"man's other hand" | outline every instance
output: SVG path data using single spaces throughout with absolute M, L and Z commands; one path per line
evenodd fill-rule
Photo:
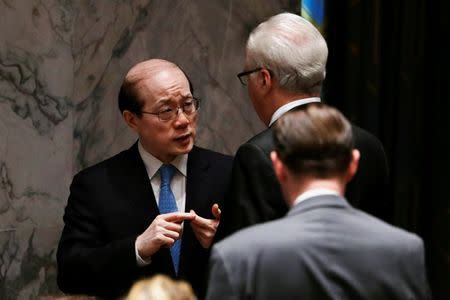
M 195 218 L 191 222 L 191 226 L 195 235 L 200 243 L 205 249 L 210 247 L 220 222 L 220 218 L 221 212 L 219 208 L 218 204 L 214 204 L 211 209 L 213 215 L 215 219 L 206 219 L 201 217 L 194 212 L 196 211 L 191 210 L 190 213 L 194 214 Z

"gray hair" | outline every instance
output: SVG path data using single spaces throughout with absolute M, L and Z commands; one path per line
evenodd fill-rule
M 247 42 L 247 66 L 252 68 L 263 67 L 271 71 L 282 89 L 294 93 L 306 93 L 311 94 L 320 93 L 323 80 L 325 79 L 328 50 L 326 42 L 320 32 L 309 22 L 300 16 L 290 13 L 281 13 L 270 18 L 255 28 L 251 33 Z

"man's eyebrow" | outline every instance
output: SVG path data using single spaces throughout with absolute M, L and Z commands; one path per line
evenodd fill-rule
M 161 99 L 158 99 L 155 104 L 155 105 L 159 105 L 170 104 L 171 102 L 175 102 L 170 99 L 164 98 Z
M 179 101 L 175 101 L 169 98 L 161 98 L 163 99 L 158 99 L 155 104 L 157 105 L 161 105 L 173 103 L 177 103 Z M 182 101 L 183 101 L 194 98 L 190 93 L 189 94 L 183 95 L 182 96 Z

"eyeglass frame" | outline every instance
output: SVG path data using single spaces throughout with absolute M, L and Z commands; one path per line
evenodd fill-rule
M 260 67 L 259 67 L 248 71 L 244 71 L 238 74 L 237 75 L 238 78 L 242 85 L 247 86 L 247 82 L 249 81 L 242 78 L 251 74 L 262 70 L 264 68 Z
M 174 111 L 175 112 L 171 117 L 166 119 L 162 119 L 160 115 L 166 111 L 153 112 L 149 112 L 141 110 L 139 111 L 140 113 L 152 115 L 157 116 L 160 121 L 168 121 L 176 119 L 179 115 L 179 113 L 180 109 L 184 115 L 188 118 L 194 116 L 197 112 L 200 106 L 200 99 L 195 97 L 190 97 L 185 100 L 185 102 L 181 106 L 177 106 Z M 192 99 L 194 106 L 195 110 L 194 111 L 190 113 L 186 113 L 183 107 L 189 99 Z

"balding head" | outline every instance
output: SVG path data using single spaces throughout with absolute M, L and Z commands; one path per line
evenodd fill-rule
M 125 82 L 129 84 L 136 84 L 141 80 L 150 78 L 154 76 L 158 73 L 165 70 L 174 68 L 178 69 L 177 65 L 171 62 L 161 59 L 149 59 L 151 60 L 144 61 L 137 64 L 131 68 L 125 77 Z
M 152 81 L 152 79 L 165 72 L 181 72 L 187 80 L 191 94 L 193 94 L 193 88 L 191 82 L 185 73 L 175 64 L 169 61 L 161 59 L 150 59 L 137 64 L 130 69 L 125 78 L 120 90 L 118 102 L 121 114 L 125 109 L 138 115 L 141 115 L 141 111 L 143 104 L 143 102 L 139 100 L 138 89 L 139 91 L 139 85 L 144 81 Z

